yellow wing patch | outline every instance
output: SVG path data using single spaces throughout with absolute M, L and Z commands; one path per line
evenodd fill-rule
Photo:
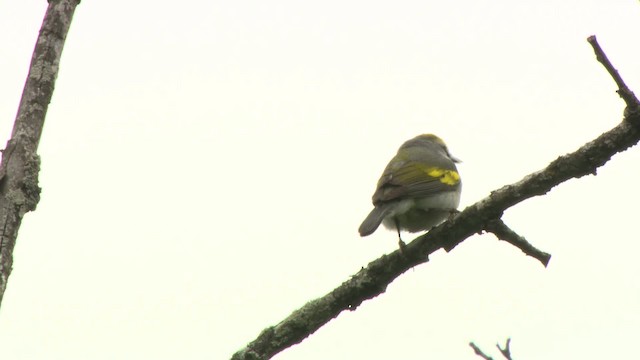
M 438 178 L 440 182 L 451 186 L 456 185 L 460 181 L 460 177 L 457 171 L 453 170 L 448 170 L 440 168 L 434 167 L 429 167 L 423 170 L 430 176 L 433 177 Z

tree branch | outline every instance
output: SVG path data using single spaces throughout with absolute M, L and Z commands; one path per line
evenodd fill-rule
M 485 354 L 474 342 L 470 342 L 469 345 L 474 351 L 475 354 L 486 360 L 493 360 L 493 358 L 488 355 Z
M 494 234 L 498 239 L 503 240 L 522 250 L 525 254 L 538 260 L 546 267 L 550 261 L 551 255 L 536 248 L 523 237 L 519 235 L 512 230 L 500 219 L 496 219 L 489 221 L 485 227 L 485 230 Z
M 1 303 L 12 268 L 13 257 L 12 256 L 18 231 L 23 217 L 26 212 L 35 210 L 36 206 L 39 201 L 40 189 L 38 185 L 38 177 L 40 160 L 37 154 L 37 149 L 41 135 L 48 106 L 51 100 L 58 71 L 59 63 L 64 43 L 78 0 L 50 0 L 36 44 L 13 129 L 12 136 L 3 152 L 0 167 L 0 302 Z
M 529 175 L 518 182 L 493 191 L 489 196 L 466 208 L 456 216 L 417 238 L 403 248 L 402 253 L 398 250 L 374 260 L 345 282 L 324 296 L 309 302 L 294 312 L 278 324 L 262 331 L 258 337 L 232 356 L 232 360 L 253 359 L 267 359 L 288 347 L 298 343 L 345 310 L 353 311 L 364 301 L 384 293 L 388 285 L 396 278 L 410 268 L 428 261 L 428 256 L 439 249 L 450 251 L 467 238 L 485 229 L 487 224 L 501 217 L 505 210 L 531 197 L 543 195 L 557 185 L 570 179 L 596 173 L 597 168 L 605 164 L 614 155 L 627 149 L 640 141 L 640 111 L 625 112 L 625 117 L 620 124 L 570 154 L 560 156 L 545 168 Z
M 505 347 L 503 348 L 501 348 L 499 344 L 496 344 L 496 346 L 504 357 L 508 360 L 513 360 L 511 356 L 510 350 L 510 346 L 511 338 L 508 338 L 506 341 Z
M 513 360 L 510 353 L 510 344 L 511 340 L 509 337 L 506 341 L 505 347 L 501 348 L 499 344 L 496 344 L 496 346 L 499 350 L 501 354 L 505 357 L 506 360 Z M 486 360 L 493 360 L 493 358 L 483 352 L 474 342 L 470 342 L 469 345 L 474 351 L 475 354 Z
M 625 102 L 629 108 L 637 108 L 640 106 L 640 102 L 633 92 L 629 89 L 602 49 L 597 41 L 596 36 L 593 35 L 586 38 L 593 48 L 597 59 L 605 68 L 614 80 L 619 88 L 617 92 Z

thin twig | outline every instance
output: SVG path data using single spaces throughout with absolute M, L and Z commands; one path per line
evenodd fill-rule
M 496 346 L 504 357 L 508 360 L 513 360 L 510 353 L 510 346 L 511 338 L 508 338 L 506 341 L 505 347 L 503 348 L 501 348 L 499 344 L 496 344 Z
M 593 35 L 586 38 L 593 48 L 597 59 L 606 69 L 618 86 L 617 92 L 625 102 L 628 108 L 636 108 L 640 107 L 640 102 L 633 92 L 627 86 L 604 52 L 597 41 L 596 36 Z
M 471 342 L 470 341 L 469 345 L 474 351 L 477 355 L 486 360 L 493 360 L 493 358 L 485 354 L 475 343 Z
M 547 267 L 551 257 L 551 255 L 536 248 L 524 238 L 511 229 L 500 219 L 494 219 L 485 225 L 485 230 L 494 234 L 499 239 L 505 241 L 521 250 L 527 255 L 532 257 L 541 262 L 543 266 Z
M 506 341 L 505 347 L 501 348 L 499 344 L 496 344 L 496 346 L 499 350 L 501 354 L 505 357 L 506 360 L 513 360 L 510 353 L 510 344 L 511 340 L 509 337 Z M 493 360 L 493 358 L 483 352 L 475 343 L 471 342 L 470 341 L 469 346 L 472 347 L 475 353 L 476 354 L 486 360 Z

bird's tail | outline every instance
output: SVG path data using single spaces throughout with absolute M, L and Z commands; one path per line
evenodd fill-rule
M 375 207 L 369 214 L 360 226 L 358 230 L 361 236 L 367 236 L 373 233 L 379 226 L 383 220 L 391 211 L 391 204 L 383 204 Z

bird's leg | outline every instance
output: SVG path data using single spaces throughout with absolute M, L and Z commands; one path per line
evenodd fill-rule
M 404 256 L 404 249 L 406 248 L 406 244 L 403 242 L 401 238 L 400 227 L 399 221 L 397 217 L 394 217 L 394 220 L 398 235 L 399 241 L 398 245 L 399 244 L 400 251 Z
M 447 221 L 449 221 L 456 217 L 460 212 L 459 210 L 455 209 L 450 209 L 449 212 L 449 218 L 448 216 Z

